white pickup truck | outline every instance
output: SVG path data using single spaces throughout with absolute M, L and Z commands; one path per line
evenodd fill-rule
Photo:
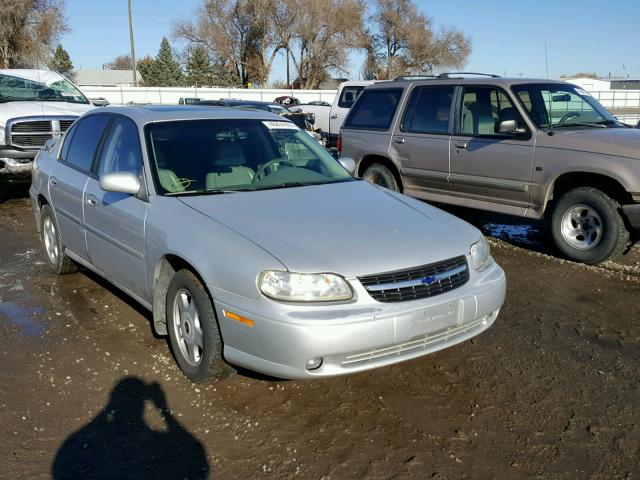
M 327 142 L 327 147 L 332 147 L 336 145 L 336 141 L 343 123 L 349 110 L 362 91 L 365 87 L 374 83 L 374 81 L 349 81 L 341 83 L 331 106 L 324 105 L 304 104 L 296 106 L 304 112 L 313 113 L 315 116 L 315 122 L 314 127 L 321 129 L 323 137 L 325 137 Z
M 2 195 L 3 183 L 31 182 L 32 162 L 38 151 L 50 139 L 61 136 L 78 117 L 93 107 L 87 98 L 65 77 L 55 72 L 40 70 L 14 69 L 0 69 L 0 196 Z

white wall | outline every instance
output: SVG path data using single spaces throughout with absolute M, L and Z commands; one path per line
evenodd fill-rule
M 162 104 L 178 104 L 179 97 L 196 97 L 209 100 L 217 100 L 222 98 L 264 101 L 272 102 L 276 97 L 288 95 L 297 98 L 303 103 L 316 100 L 321 100 L 332 103 L 337 90 L 299 90 L 277 89 L 244 89 L 210 88 L 137 87 L 123 86 L 111 87 L 79 86 L 80 90 L 89 98 L 104 97 L 112 104 L 124 104 L 131 102 Z

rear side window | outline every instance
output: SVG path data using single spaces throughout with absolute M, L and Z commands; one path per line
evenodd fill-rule
M 364 86 L 349 86 L 342 89 L 341 95 L 338 102 L 338 106 L 342 108 L 350 108 L 355 102 L 364 88 Z
M 79 120 L 75 127 L 69 148 L 62 160 L 72 166 L 86 173 L 90 172 L 94 156 L 99 143 L 106 126 L 110 118 L 108 115 L 92 115 Z
M 392 120 L 403 91 L 402 89 L 375 89 L 363 91 L 357 102 L 351 110 L 345 122 L 345 128 L 354 128 L 380 130 L 387 130 Z
M 427 133 L 446 134 L 449 130 L 449 120 L 454 90 L 454 86 L 443 86 L 439 87 L 417 87 L 412 93 L 402 121 L 401 130 L 406 132 Z

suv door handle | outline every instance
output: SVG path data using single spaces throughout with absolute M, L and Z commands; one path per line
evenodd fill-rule
M 394 139 L 395 143 L 402 144 L 406 143 L 405 142 L 405 138 L 399 137 L 398 137 Z
M 460 141 L 455 143 L 455 148 L 462 149 L 467 149 L 468 145 L 468 142 L 466 141 Z
M 86 201 L 87 205 L 91 206 L 95 206 L 97 205 L 97 201 L 96 197 L 90 194 L 90 195 L 87 196 Z
M 49 184 L 54 187 L 57 186 L 58 182 L 57 178 L 55 177 L 50 177 L 49 180 Z
M 332 114 L 331 116 L 330 114 L 330 119 L 337 119 L 338 117 L 338 115 L 336 114 Z

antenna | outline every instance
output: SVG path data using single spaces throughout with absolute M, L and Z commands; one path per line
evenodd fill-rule
M 552 101 L 551 90 L 548 84 L 548 101 L 549 105 L 547 113 L 549 122 L 548 129 L 548 135 L 550 136 L 554 135 L 552 123 L 551 111 Z M 549 70 L 548 53 L 547 42 L 545 39 L 545 52 L 546 72 L 547 82 L 549 82 Z

